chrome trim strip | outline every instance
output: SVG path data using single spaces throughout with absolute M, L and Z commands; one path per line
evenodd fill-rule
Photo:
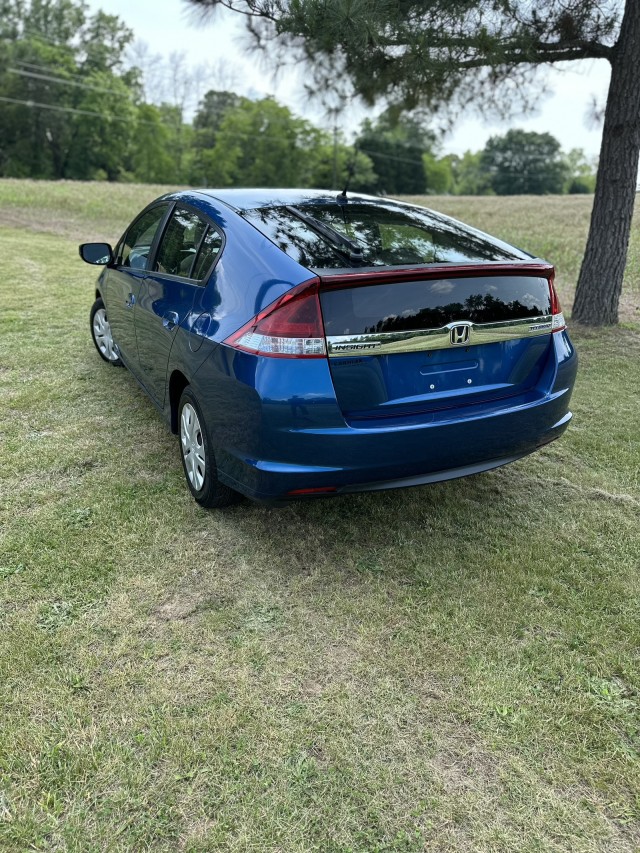
M 478 324 L 467 321 L 455 321 L 439 328 L 395 333 L 331 336 L 326 337 L 328 357 L 341 357 L 358 353 L 381 355 L 405 352 L 412 352 L 464 347 L 533 337 L 552 333 L 553 321 L 551 314 L 537 317 L 503 322 Z M 469 326 L 469 337 L 465 343 L 453 343 L 457 335 L 451 331 L 462 326 Z

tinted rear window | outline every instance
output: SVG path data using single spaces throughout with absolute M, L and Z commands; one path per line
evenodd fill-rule
M 466 320 L 476 323 L 488 323 L 546 316 L 551 313 L 550 294 L 547 279 L 523 276 L 504 276 L 395 283 L 331 290 L 320 293 L 326 334 L 330 336 L 400 332 L 440 328 L 450 322 Z
M 244 212 L 244 216 L 273 242 L 300 264 L 313 269 L 346 268 L 356 266 L 383 266 L 490 261 L 499 262 L 527 259 L 531 256 L 456 222 L 419 208 L 401 206 L 383 202 L 372 204 L 353 202 L 342 204 L 336 203 L 304 203 L 299 206 L 299 210 L 354 242 L 362 249 L 362 262 L 354 262 L 345 251 L 332 245 L 328 239 L 285 207 L 261 208 Z

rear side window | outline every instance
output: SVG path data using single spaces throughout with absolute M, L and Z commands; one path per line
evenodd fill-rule
M 547 317 L 551 314 L 550 291 L 548 281 L 543 277 L 520 276 L 486 277 L 404 282 L 330 290 L 320 293 L 325 327 L 328 336 L 407 332 L 439 328 L 458 320 L 476 323 L 499 323 L 530 318 Z
M 222 237 L 214 228 L 209 227 L 202 241 L 192 270 L 191 277 L 198 280 L 204 279 L 214 262 L 222 247 Z
M 190 277 L 192 267 L 203 236 L 207 226 L 205 222 L 196 214 L 183 209 L 177 208 L 172 215 L 159 246 L 154 265 L 154 270 L 172 275 Z
M 346 268 L 357 266 L 390 266 L 441 263 L 459 263 L 489 261 L 498 262 L 529 259 L 529 255 L 461 224 L 426 210 L 384 202 L 374 204 L 354 201 L 347 203 L 303 203 L 297 208 L 307 219 L 301 219 L 291 207 L 262 208 L 244 212 L 245 217 L 284 251 L 303 266 L 319 269 Z M 322 233 L 322 226 L 327 226 L 340 236 L 349 240 L 361 250 L 361 259 L 356 260 L 346 251 Z M 314 218 L 321 228 L 314 228 L 308 217 Z
M 155 270 L 164 273 L 199 280 L 205 277 L 222 246 L 222 237 L 215 229 L 209 225 L 195 212 L 178 207 L 172 215 L 159 246 L 154 266 Z
M 156 206 L 142 214 L 132 225 L 121 242 L 118 252 L 117 264 L 126 267 L 145 270 L 149 268 L 149 258 L 152 245 L 158 229 L 166 214 L 169 205 L 164 204 Z

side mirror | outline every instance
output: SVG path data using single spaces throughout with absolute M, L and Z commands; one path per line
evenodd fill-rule
M 113 251 L 110 245 L 106 243 L 84 243 L 79 246 L 79 253 L 82 260 L 89 264 L 98 265 L 106 265 L 112 262 L 113 258 Z

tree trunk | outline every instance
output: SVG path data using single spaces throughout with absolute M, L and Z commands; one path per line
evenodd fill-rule
M 589 233 L 573 306 L 572 319 L 580 323 L 596 326 L 617 324 L 618 320 L 618 308 L 626 262 L 632 216 L 635 201 L 640 147 L 640 1 L 627 0 L 619 37 L 611 55 L 612 72 L 605 114 L 599 166 Z

